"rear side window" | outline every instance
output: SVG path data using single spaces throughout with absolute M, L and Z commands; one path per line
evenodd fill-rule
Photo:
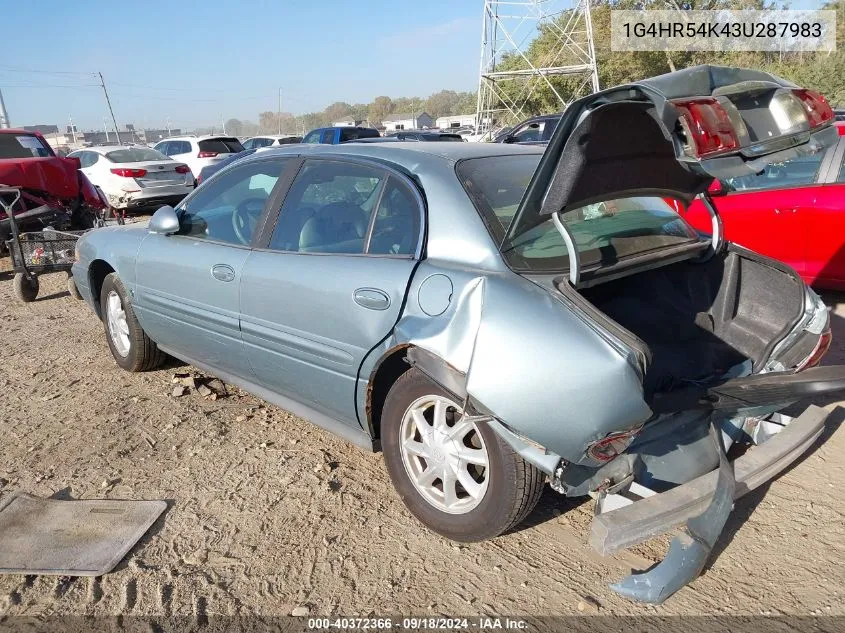
M 31 135 L 0 134 L 0 158 L 21 158 L 48 157 L 53 155 L 49 148 L 38 137 Z
M 228 153 L 238 153 L 245 150 L 238 140 L 234 138 L 217 138 L 215 139 L 208 139 L 199 141 L 198 145 L 201 152 Z
M 755 174 L 724 180 L 723 184 L 728 191 L 749 191 L 775 189 L 809 185 L 815 183 L 825 151 L 814 154 L 767 165 L 760 174 Z
M 367 252 L 371 254 L 400 255 L 413 255 L 418 241 L 420 213 L 417 201 L 409 189 L 394 176 L 390 176 L 386 185 L 373 221 L 372 231 Z
M 171 153 L 169 149 L 170 143 L 168 142 L 163 142 L 154 146 L 155 150 L 165 155 L 170 155 Z
M 368 128 L 364 128 L 360 129 L 356 128 L 350 128 L 341 130 L 341 142 L 360 139 L 361 138 L 376 138 L 380 136 L 377 130 Z
M 321 142 L 323 144 L 334 144 L 336 132 L 333 128 L 329 130 L 325 130 L 322 135 Z
M 385 175 L 382 170 L 372 167 L 337 161 L 307 161 L 286 196 L 270 244 L 270 248 L 283 251 L 309 253 L 362 254 L 371 218 Z
M 264 138 L 257 138 L 253 140 L 253 148 L 257 148 L 266 147 L 272 145 L 274 139 Z

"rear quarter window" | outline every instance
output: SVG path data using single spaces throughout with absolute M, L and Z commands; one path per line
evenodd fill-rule
M 0 158 L 21 158 L 48 157 L 54 155 L 49 147 L 37 137 L 33 135 L 15 134 L 0 134 Z

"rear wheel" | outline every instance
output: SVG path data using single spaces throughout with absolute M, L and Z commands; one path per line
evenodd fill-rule
M 29 279 L 22 273 L 16 273 L 13 280 L 13 289 L 16 297 L 21 301 L 27 303 L 35 300 L 39 291 L 39 284 L 37 276 L 33 276 Z
M 158 348 L 154 341 L 146 335 L 136 317 L 129 297 L 116 273 L 110 273 L 104 280 L 100 297 L 100 307 L 108 344 L 117 364 L 127 371 L 136 372 L 154 369 L 163 363 L 165 356 Z
M 434 384 L 415 368 L 400 376 L 389 392 L 382 414 L 382 443 L 386 465 L 396 490 L 410 511 L 424 524 L 439 534 L 458 541 L 479 541 L 494 537 L 518 524 L 535 506 L 544 488 L 545 476 L 532 465 L 526 462 L 485 423 L 465 420 L 460 407 L 445 390 Z

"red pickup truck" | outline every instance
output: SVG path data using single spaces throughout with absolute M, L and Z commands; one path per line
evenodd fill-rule
M 12 187 L 21 189 L 21 198 L 15 211 L 15 217 L 21 230 L 38 230 L 50 224 L 56 229 L 71 228 L 89 228 L 93 227 L 91 210 L 99 210 L 107 207 L 107 201 L 79 169 L 79 159 L 58 157 L 41 134 L 19 129 L 0 129 L 0 187 Z M 0 249 L 3 249 L 11 231 L 9 218 L 0 210 Z

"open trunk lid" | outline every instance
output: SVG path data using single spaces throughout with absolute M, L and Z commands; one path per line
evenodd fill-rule
M 568 228 L 564 214 L 593 204 L 634 196 L 657 196 L 689 202 L 699 194 L 705 194 L 714 178 L 728 178 L 760 172 L 767 164 L 821 151 L 838 140 L 833 111 L 822 96 L 762 71 L 712 66 L 699 66 L 592 94 L 573 103 L 564 114 L 504 236 L 502 250 L 507 250 L 518 237 L 552 217 L 569 250 L 569 280 L 577 287 L 582 279 L 576 238 Z M 718 229 L 717 213 L 710 200 L 705 196 Z M 714 232 L 713 246 L 718 246 L 718 231 Z

